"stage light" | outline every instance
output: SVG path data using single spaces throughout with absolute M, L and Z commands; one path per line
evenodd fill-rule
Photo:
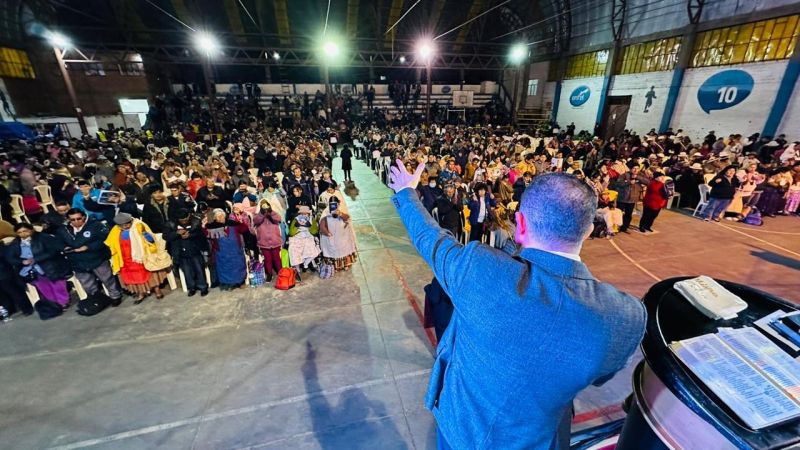
M 406 62 L 406 57 L 404 56 L 400 56 L 399 61 L 401 64 L 405 64 Z
M 433 44 L 430 40 L 424 40 L 419 43 L 417 47 L 417 52 L 422 60 L 427 63 L 431 60 L 436 50 Z
M 275 60 L 279 60 L 280 58 L 280 54 L 276 51 L 272 53 L 272 58 Z
M 515 44 L 511 49 L 509 56 L 510 61 L 514 64 L 519 64 L 527 58 L 528 54 L 528 49 L 526 45 L 522 44 Z
M 218 42 L 214 36 L 206 32 L 200 32 L 195 35 L 194 42 L 196 48 L 201 52 L 206 54 L 209 58 L 220 51 L 220 46 Z
M 339 46 L 336 42 L 329 41 L 323 44 L 323 53 L 327 58 L 332 59 L 338 57 L 341 51 Z
M 52 46 L 63 49 L 71 47 L 71 42 L 63 34 L 55 32 L 48 32 L 47 38 Z

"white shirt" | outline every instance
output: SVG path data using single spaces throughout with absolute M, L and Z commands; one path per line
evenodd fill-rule
M 478 221 L 479 223 L 483 223 L 485 219 L 486 215 L 486 206 L 485 199 L 480 197 L 478 199 L 480 206 L 478 217 Z
M 564 257 L 565 258 L 580 262 L 582 261 L 580 257 L 580 255 L 576 254 L 561 252 L 555 251 L 550 251 L 541 249 L 539 250 L 545 251 L 549 253 Z

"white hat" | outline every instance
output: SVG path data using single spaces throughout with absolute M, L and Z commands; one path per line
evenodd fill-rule
M 699 163 L 695 163 L 691 165 L 690 168 L 694 170 L 702 170 L 702 165 Z
M 781 145 L 777 142 L 773 140 L 764 145 L 767 147 L 777 147 Z

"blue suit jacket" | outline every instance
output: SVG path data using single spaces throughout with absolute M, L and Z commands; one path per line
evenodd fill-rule
M 416 249 L 429 265 L 454 304 L 455 313 L 439 344 L 425 404 L 433 412 L 440 430 L 453 449 L 560 449 L 569 432 L 568 422 L 572 402 L 577 393 L 591 384 L 602 384 L 623 368 L 642 338 L 646 319 L 645 309 L 639 300 L 593 278 L 583 263 L 535 249 L 523 249 L 518 259 L 475 241 L 464 247 L 448 232 L 441 229 L 427 213 L 412 189 L 403 189 L 392 199 Z

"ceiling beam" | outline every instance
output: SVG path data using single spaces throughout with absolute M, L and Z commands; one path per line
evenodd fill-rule
M 438 25 L 439 19 L 443 10 L 447 0 L 435 0 L 431 13 L 429 25 L 429 29 L 432 34 L 436 34 L 435 29 L 436 31 Z
M 291 45 L 291 39 L 288 13 L 287 0 L 275 0 L 273 1 L 276 23 L 277 25 L 279 38 L 281 45 Z
M 402 14 L 403 8 L 404 0 L 392 0 L 392 2 L 389 13 L 387 24 L 393 24 L 398 21 Z M 398 27 L 395 27 L 391 32 L 386 34 L 384 40 L 384 48 L 392 48 L 392 40 L 396 33 Z
M 176 16 L 182 21 L 193 26 L 197 23 L 193 19 L 193 18 L 188 9 L 184 0 L 171 0 L 171 3 Z
M 240 8 L 239 10 L 238 0 L 224 0 L 224 6 L 229 24 L 235 35 L 240 35 L 246 33 L 241 19 Z M 247 39 L 240 37 L 236 39 L 241 43 L 245 43 Z
M 359 0 L 348 0 L 347 5 L 347 11 L 346 26 L 347 36 L 351 38 L 356 38 L 358 30 L 359 6 Z
M 457 52 L 461 50 L 463 43 L 465 42 L 473 22 L 469 22 L 460 29 L 453 47 L 453 51 Z M 468 21 L 479 15 L 484 9 L 486 2 L 485 0 L 473 0 L 467 16 Z

